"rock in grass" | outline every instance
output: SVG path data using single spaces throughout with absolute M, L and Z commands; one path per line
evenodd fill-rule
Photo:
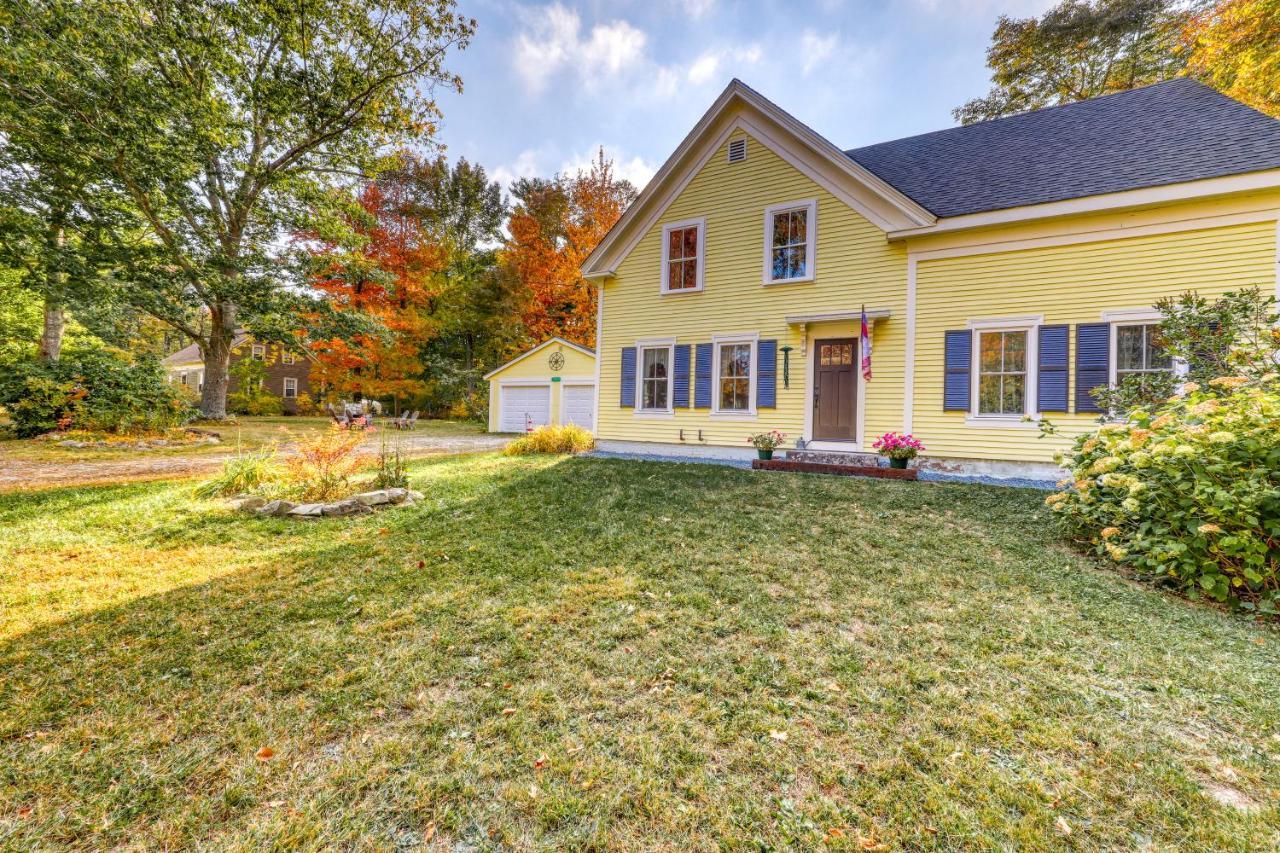
M 296 516 L 319 517 L 325 504 L 315 503 L 297 505 L 289 511 L 287 515 Z
M 245 512 L 255 511 L 264 506 L 267 502 L 262 496 L 246 496 L 234 499 L 230 503 L 233 509 Z
M 286 515 L 293 511 L 297 506 L 295 503 L 284 500 L 273 500 L 254 510 L 258 515 L 265 516 L 281 516 Z
M 340 517 L 373 512 L 372 508 L 352 498 L 341 501 L 322 505 L 320 514 L 327 517 Z
M 409 495 L 409 490 L 403 488 L 396 487 L 385 490 L 389 498 L 391 503 L 402 503 Z
M 408 497 L 415 501 L 420 501 L 424 499 L 424 494 L 419 491 L 413 490 L 409 490 Z
M 393 501 L 387 490 L 377 490 L 355 495 L 353 499 L 366 506 L 375 506 L 389 503 Z

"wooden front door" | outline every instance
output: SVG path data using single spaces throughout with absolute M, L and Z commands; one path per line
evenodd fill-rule
M 820 340 L 814 341 L 814 386 L 812 439 L 817 440 L 850 441 L 856 440 L 856 355 L 858 342 L 856 338 Z

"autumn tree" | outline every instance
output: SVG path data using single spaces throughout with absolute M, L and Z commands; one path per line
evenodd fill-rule
M 1227 94 L 1273 117 L 1280 118 L 1280 0 L 1222 0 L 1194 15 L 1181 35 L 1187 52 L 1188 69 L 1194 75 Z
M 315 259 L 319 271 L 312 284 L 340 312 L 361 314 L 374 320 L 376 331 L 312 341 L 311 348 L 316 359 L 312 380 L 341 396 L 406 399 L 420 396 L 424 390 L 422 348 L 436 333 L 436 321 L 430 316 L 448 254 L 425 220 L 426 204 L 421 188 L 424 175 L 435 170 L 436 164 L 405 152 L 397 164 L 365 187 L 359 197 L 361 212 L 351 224 L 362 240 L 354 252 L 330 244 Z
M 601 149 L 587 171 L 580 171 L 573 176 L 558 175 L 550 179 L 519 179 L 511 189 L 517 203 L 508 222 L 509 239 L 502 256 L 502 262 L 521 283 L 525 294 L 523 321 L 526 334 L 537 342 L 556 335 L 587 346 L 594 346 L 596 302 L 595 290 L 580 274 L 581 264 L 636 197 L 636 189 L 627 181 L 615 177 L 612 164 Z
M 284 235 L 297 230 L 340 228 L 341 184 L 376 171 L 389 143 L 430 140 L 439 111 L 431 94 L 437 86 L 458 89 L 461 81 L 443 66 L 448 50 L 467 44 L 475 23 L 456 14 L 454 0 L 78 0 L 9 0 L 0 11 L 0 83 L 6 100 L 48 132 L 34 141 L 46 159 L 75 154 L 94 187 L 106 187 L 131 206 L 146 228 L 145 240 L 117 245 L 128 280 L 118 291 L 138 307 L 185 333 L 203 347 L 207 372 L 200 408 L 206 417 L 225 417 L 231 341 L 241 326 L 299 311 L 294 269 L 280 251 Z
M 986 56 L 994 85 L 985 97 L 972 99 L 952 112 L 956 120 L 965 124 L 1086 99 L 1171 78 L 1183 72 L 1185 58 L 1178 50 L 1179 36 L 1188 19 L 1185 3 L 1171 0 L 1063 0 L 1038 18 L 1016 18 L 1000 15 Z

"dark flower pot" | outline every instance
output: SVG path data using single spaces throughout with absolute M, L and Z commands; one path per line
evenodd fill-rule
M 890 458 L 889 462 L 892 469 L 897 469 L 902 470 L 908 468 L 909 459 L 903 458 Z
M 771 460 L 773 456 L 773 449 L 763 449 L 757 448 L 758 458 L 761 460 Z

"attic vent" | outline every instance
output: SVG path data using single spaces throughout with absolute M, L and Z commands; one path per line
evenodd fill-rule
M 745 139 L 736 139 L 729 142 L 728 151 L 728 162 L 733 163 L 745 161 L 747 152 Z

